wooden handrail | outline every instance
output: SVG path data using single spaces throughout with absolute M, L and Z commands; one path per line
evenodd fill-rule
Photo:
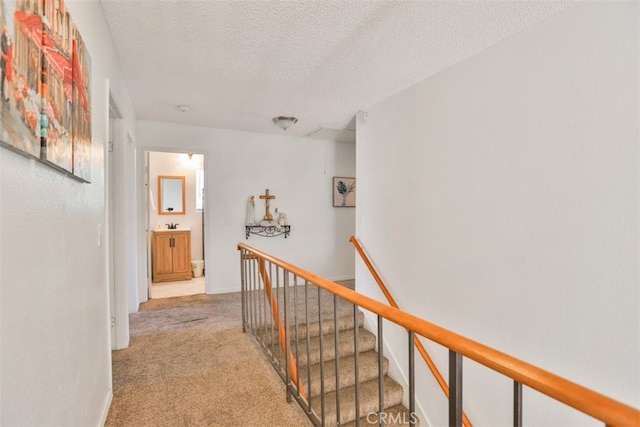
M 362 247 L 354 236 L 351 236 L 349 240 L 353 245 L 370 272 L 391 306 L 399 308 L 397 304 L 385 285 Z M 414 336 L 414 344 L 420 354 L 443 391 L 447 399 L 450 396 L 449 387 L 423 345 L 417 336 Z M 463 416 L 462 422 L 467 427 L 472 427 L 472 425 L 466 414 L 463 411 L 462 418 Z
M 276 298 L 272 295 L 270 279 L 266 271 L 264 263 L 264 258 L 258 258 L 259 270 L 260 276 L 261 276 L 265 286 L 265 292 L 269 300 L 274 321 L 278 326 L 280 340 L 280 345 L 284 354 L 287 350 L 286 341 L 286 335 L 284 323 L 279 318 L 278 306 Z M 291 374 L 292 380 L 296 385 L 301 396 L 305 397 L 303 385 L 298 383 L 298 373 L 294 355 L 292 351 L 289 351 L 288 358 L 289 356 L 289 362 L 291 369 Z
M 611 426 L 637 426 L 640 421 L 640 410 L 620 402 L 535 366 L 410 314 L 361 294 L 242 243 L 238 243 L 237 248 L 246 250 L 337 296 L 418 334 L 506 376 Z

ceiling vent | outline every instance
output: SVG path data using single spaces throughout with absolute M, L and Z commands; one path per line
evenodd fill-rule
M 355 134 L 355 130 L 347 129 L 339 129 L 323 128 L 321 127 L 309 133 L 305 136 L 316 139 L 330 140 L 338 142 L 351 143 L 356 143 Z

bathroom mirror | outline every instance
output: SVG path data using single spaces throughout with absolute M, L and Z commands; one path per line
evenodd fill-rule
M 159 215 L 185 215 L 185 176 L 166 176 L 158 175 L 158 197 Z

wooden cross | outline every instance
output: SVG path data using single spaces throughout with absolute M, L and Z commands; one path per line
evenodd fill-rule
M 264 195 L 260 195 L 260 198 L 266 200 L 266 213 L 263 219 L 266 221 L 271 221 L 274 219 L 273 218 L 269 210 L 270 208 L 270 200 L 276 198 L 276 196 L 272 195 L 269 194 L 269 189 L 266 189 L 266 194 Z

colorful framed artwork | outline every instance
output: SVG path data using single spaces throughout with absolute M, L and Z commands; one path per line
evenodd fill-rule
M 29 157 L 34 158 L 83 182 L 90 182 L 91 150 L 91 128 L 90 75 L 91 61 L 78 30 L 61 0 L 6 0 L 0 3 L 0 23 L 2 30 L 0 37 L 1 56 L 0 61 L 1 74 L 0 83 L 0 145 Z
M 90 77 L 91 59 L 83 42 L 81 35 L 77 33 L 72 41 L 73 45 L 72 52 L 72 70 L 73 80 L 72 106 L 73 118 L 72 122 L 73 136 L 73 155 L 74 163 L 73 174 L 83 180 L 89 182 L 91 177 L 91 110 L 90 87 Z
M 355 207 L 356 199 L 356 178 L 338 177 L 333 177 L 333 207 Z

